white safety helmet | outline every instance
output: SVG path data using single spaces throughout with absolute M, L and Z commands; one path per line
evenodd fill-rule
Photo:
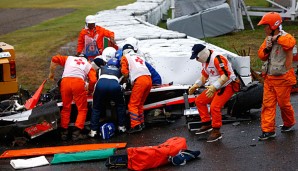
M 112 47 L 108 47 L 104 49 L 102 53 L 102 59 L 106 62 L 110 60 L 111 58 L 115 58 L 116 49 Z
M 85 20 L 86 24 L 96 23 L 96 20 L 94 15 L 88 15 Z
M 132 50 L 137 51 L 138 51 L 138 40 L 136 38 L 132 37 L 129 37 L 125 39 L 125 43 L 123 44 L 128 44 L 132 45 L 134 49 Z

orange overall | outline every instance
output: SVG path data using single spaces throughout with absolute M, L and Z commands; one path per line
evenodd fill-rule
M 60 90 L 63 104 L 63 107 L 61 111 L 61 127 L 67 129 L 70 121 L 71 108 L 71 104 L 73 100 L 74 101 L 77 107 L 78 111 L 77 120 L 76 118 L 75 126 L 78 128 L 83 129 L 84 127 L 85 122 L 88 108 L 87 107 L 87 92 L 85 88 L 85 80 L 80 77 L 76 77 L 75 74 L 72 76 L 67 76 L 62 78 Z M 89 78 L 89 92 L 92 92 L 95 84 L 97 80 L 95 71 L 90 65 L 88 71 L 88 73 L 81 71 L 85 76 Z M 67 60 L 69 56 L 63 56 L 57 55 L 52 58 L 52 62 L 58 64 L 62 66 L 64 66 L 64 72 L 70 67 L 67 62 Z M 78 58 L 79 60 L 79 57 L 75 57 Z M 89 66 L 89 63 L 87 62 Z
M 146 100 L 146 99 L 150 92 L 152 85 L 151 75 L 142 75 L 133 80 L 133 85 L 129 102 L 128 106 L 128 110 L 130 114 L 131 126 L 131 128 L 133 128 L 138 125 L 139 125 L 144 122 L 144 113 L 143 106 Z M 124 55 L 121 59 L 121 71 L 123 75 L 128 75 L 130 71 L 128 66 L 129 64 L 127 59 Z
M 292 49 L 296 43 L 295 39 L 289 34 L 287 34 L 279 37 L 276 43 L 281 46 L 286 55 L 284 56 L 285 60 L 284 66 L 289 66 L 289 69 L 284 74 L 278 75 L 273 75 L 269 73 L 264 73 L 264 88 L 262 109 L 261 116 L 261 127 L 263 132 L 275 132 L 276 103 L 280 108 L 281 112 L 281 116 L 283 121 L 283 126 L 290 127 L 294 125 L 296 121 L 295 120 L 294 111 L 292 106 L 290 102 L 290 94 L 292 86 L 296 84 L 296 79 L 295 75 L 294 70 L 291 65 L 292 61 L 291 53 L 292 55 Z M 267 54 L 265 50 L 266 46 L 266 41 L 265 39 L 260 47 L 258 52 L 259 58 L 263 61 L 267 61 L 269 57 L 275 57 L 271 55 L 279 54 L 281 51 L 272 51 Z
M 77 51 L 78 53 L 82 53 L 85 47 L 85 36 L 92 37 L 90 38 L 94 38 L 97 36 L 96 40 L 97 46 L 97 47 L 99 50 L 99 55 L 101 54 L 104 48 L 104 44 L 103 39 L 104 37 L 113 38 L 114 38 L 114 32 L 108 30 L 104 28 L 99 26 L 94 26 L 96 27 L 92 30 L 88 30 L 90 29 L 83 28 L 79 34 L 77 47 Z M 95 57 L 94 55 L 93 59 Z
M 231 84 L 228 84 L 227 86 L 217 90 L 214 95 L 213 97 L 209 98 L 206 96 L 206 91 L 208 90 L 204 90 L 200 95 L 196 97 L 195 102 L 201 118 L 201 121 L 204 123 L 210 122 L 212 117 L 212 127 L 215 128 L 220 128 L 222 125 L 222 117 L 221 110 L 225 104 L 231 97 L 234 93 L 234 91 Z M 214 64 L 215 68 L 213 69 L 217 70 L 218 74 L 221 75 L 225 74 L 223 70 L 220 66 L 220 61 L 216 58 L 214 58 Z M 228 78 L 230 78 L 231 72 L 228 67 L 228 63 L 227 59 L 222 56 L 220 56 L 221 59 L 224 64 L 224 67 L 228 75 Z M 202 74 L 205 78 L 209 78 L 209 74 L 203 69 Z M 208 109 L 207 104 L 210 104 L 210 114 L 208 110 Z M 206 66 L 207 68 L 208 66 L 208 62 Z

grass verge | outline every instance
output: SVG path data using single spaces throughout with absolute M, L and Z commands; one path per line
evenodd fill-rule
M 49 70 L 50 58 L 57 53 L 60 47 L 72 41 L 76 41 L 79 33 L 84 24 L 85 17 L 90 14 L 94 14 L 99 11 L 113 9 L 120 5 L 124 5 L 135 2 L 135 0 L 90 0 L 86 1 L 78 0 L 23 0 L 0 0 L 0 9 L 3 8 L 69 8 L 76 9 L 75 11 L 64 16 L 56 17 L 33 26 L 25 28 L 0 36 L 0 40 L 14 46 L 16 53 L 18 81 L 25 88 L 29 90 L 36 90 L 45 78 L 46 80 Z M 51 85 L 47 83 L 45 89 L 49 88 Z

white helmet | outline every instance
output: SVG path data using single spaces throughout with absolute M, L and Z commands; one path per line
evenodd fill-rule
M 102 59 L 106 62 L 110 60 L 111 58 L 115 58 L 116 49 L 112 47 L 108 47 L 104 49 L 102 53 Z
M 95 23 L 96 23 L 96 20 L 94 15 L 88 15 L 85 20 L 86 24 Z
M 125 43 L 123 44 L 129 44 L 133 46 L 134 50 L 134 51 L 138 51 L 138 40 L 136 38 L 132 37 L 129 37 L 125 39 Z

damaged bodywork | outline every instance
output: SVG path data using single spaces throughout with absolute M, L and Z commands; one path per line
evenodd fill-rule
M 41 135 L 47 132 L 54 130 L 58 128 L 58 121 L 60 117 L 60 110 L 55 101 L 51 101 L 36 107 L 32 109 L 26 111 L 16 112 L 10 112 L 0 113 L 0 132 L 1 138 L 8 140 L 13 140 L 17 137 L 26 137 L 32 139 Z

